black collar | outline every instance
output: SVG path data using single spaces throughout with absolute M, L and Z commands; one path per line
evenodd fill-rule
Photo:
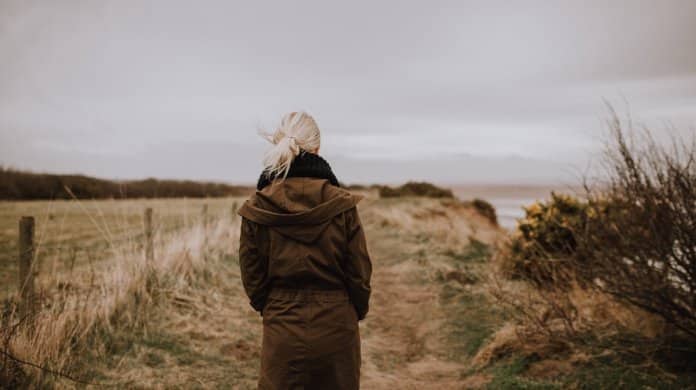
M 290 166 L 287 177 L 309 177 L 326 179 L 335 186 L 340 187 L 339 183 L 330 166 L 327 161 L 317 154 L 302 150 L 298 156 L 296 156 Z M 276 178 L 275 175 L 269 176 L 265 170 L 260 176 L 257 185 L 257 190 L 261 190 L 272 182 Z

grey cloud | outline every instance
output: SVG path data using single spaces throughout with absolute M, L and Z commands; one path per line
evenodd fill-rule
M 584 167 L 594 155 L 602 133 L 603 97 L 620 104 L 626 99 L 634 116 L 653 124 L 669 118 L 688 128 L 696 122 L 696 11 L 696 3 L 690 0 L 556 1 L 481 1 L 231 2 L 137 1 L 99 2 L 76 0 L 57 2 L 0 0 L 0 162 L 39 170 L 82 171 L 103 176 L 128 177 L 155 176 L 252 180 L 265 145 L 255 132 L 257 126 L 272 127 L 284 112 L 305 108 L 314 114 L 325 133 L 322 151 L 340 166 L 346 177 L 369 181 L 404 179 L 403 171 L 437 180 L 551 180 L 571 177 L 566 166 Z M 446 170 L 451 158 L 459 159 L 453 165 L 478 169 Z M 171 156 L 189 156 L 184 161 Z

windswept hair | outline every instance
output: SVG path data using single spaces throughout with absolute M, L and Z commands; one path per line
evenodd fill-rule
M 270 177 L 286 177 L 291 164 L 297 155 L 303 150 L 308 151 L 312 151 L 319 148 L 320 144 L 320 131 L 313 117 L 305 112 L 292 112 L 282 117 L 279 127 L 272 133 L 260 131 L 260 135 L 274 145 L 266 152 L 263 160 L 264 170 Z

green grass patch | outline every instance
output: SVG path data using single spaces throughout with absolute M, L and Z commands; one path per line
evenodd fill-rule
M 465 361 L 476 353 L 489 337 L 504 323 L 505 317 L 503 312 L 489 301 L 485 295 L 467 291 L 459 285 L 452 283 L 448 283 L 443 286 L 440 297 L 441 303 L 447 315 L 445 326 L 446 336 L 448 343 L 448 358 L 455 361 Z
M 696 389 L 696 345 L 687 338 L 676 335 L 672 337 L 658 340 L 646 338 L 638 334 L 620 333 L 610 337 L 599 339 L 588 337 L 586 343 L 597 357 L 579 367 L 573 374 L 565 378 L 566 385 L 572 385 L 581 389 L 609 389 L 616 388 L 659 389 Z M 612 353 L 602 353 L 610 350 Z
M 580 368 L 572 375 L 564 379 L 564 387 L 571 387 L 579 389 L 667 389 L 696 389 L 696 379 L 693 375 L 689 376 L 680 376 L 672 381 L 643 369 L 623 366 L 620 364 L 612 364 L 605 362 L 597 361 Z
M 577 364 L 570 373 L 551 379 L 542 379 L 530 377 L 527 373 L 529 366 L 539 360 L 538 355 L 532 354 L 527 356 L 513 355 L 507 359 L 499 361 L 480 371 L 474 369 L 463 374 L 467 376 L 477 373 L 491 374 L 492 378 L 486 388 L 491 389 L 629 389 L 696 389 L 696 373 L 691 368 L 690 361 L 684 361 L 679 365 L 679 371 L 668 371 L 665 366 L 666 362 L 647 361 L 643 355 L 640 359 L 635 354 L 624 352 L 617 345 L 630 346 L 635 350 L 646 348 L 647 341 L 633 338 L 624 334 L 619 341 L 614 338 L 601 340 L 587 339 L 587 354 L 596 356 L 589 361 Z M 563 356 L 555 356 L 554 359 L 563 359 Z M 684 359 L 690 360 L 689 356 L 680 356 Z M 653 358 L 659 358 L 656 354 Z
M 203 362 L 223 365 L 227 364 L 226 360 L 222 357 L 218 355 L 211 355 L 198 352 L 190 348 L 188 342 L 183 338 L 161 333 L 159 334 L 151 334 L 141 340 L 140 344 L 149 348 L 161 351 L 174 357 L 179 365 L 189 365 L 195 362 Z
M 493 390 L 545 390 L 560 389 L 564 388 L 557 384 L 538 381 L 527 378 L 521 376 L 527 369 L 531 361 L 527 358 L 517 358 L 509 361 L 502 362 L 495 366 L 490 370 L 493 375 L 492 381 L 487 384 L 486 388 Z
M 490 246 L 478 240 L 471 238 L 470 243 L 463 252 L 456 252 L 450 248 L 443 252 L 444 255 L 450 257 L 455 260 L 461 262 L 483 263 L 489 260 L 492 253 Z

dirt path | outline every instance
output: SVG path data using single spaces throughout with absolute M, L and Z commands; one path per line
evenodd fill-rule
M 442 291 L 446 284 L 442 276 L 453 269 L 454 259 L 438 255 L 445 247 L 444 242 L 467 242 L 472 234 L 468 224 L 452 225 L 439 207 L 433 213 L 446 223 L 446 234 L 437 237 L 437 221 L 425 219 L 418 223 L 422 210 L 410 214 L 416 217 L 415 228 L 405 229 L 409 224 L 402 215 L 397 215 L 393 226 L 384 226 L 383 219 L 380 215 L 384 209 L 379 207 L 366 209 L 366 229 L 373 265 L 373 290 L 370 315 L 361 325 L 363 354 L 362 385 L 365 389 L 456 389 L 477 385 L 463 375 L 468 367 L 468 357 L 460 356 L 451 348 L 447 326 L 452 316 L 450 308 L 442 299 Z
M 439 294 L 432 286 L 409 283 L 410 274 L 416 271 L 404 263 L 385 267 L 380 265 L 381 253 L 375 253 L 375 267 L 373 309 L 368 320 L 362 325 L 363 339 L 363 387 L 367 389 L 411 389 L 434 388 L 441 389 L 460 388 L 459 377 L 464 368 L 462 364 L 454 362 L 442 357 L 442 343 L 439 339 L 438 332 L 445 316 L 439 304 Z
M 442 344 L 438 331 L 446 316 L 439 302 L 439 291 L 433 285 L 416 280 L 426 271 L 410 258 L 393 259 L 397 247 L 402 244 L 397 238 L 381 237 L 378 231 L 373 231 L 370 240 L 383 240 L 380 246 L 374 248 L 371 253 L 374 265 L 372 308 L 368 318 L 361 326 L 363 346 L 363 375 L 362 384 L 365 389 L 403 389 L 434 388 L 441 389 L 458 388 L 459 374 L 464 368 L 461 364 L 442 358 Z

